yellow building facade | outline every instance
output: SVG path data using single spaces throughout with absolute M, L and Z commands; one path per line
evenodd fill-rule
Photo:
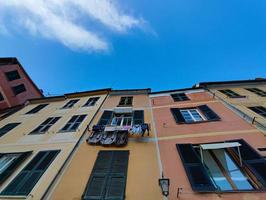
M 85 92 L 67 94 L 63 96 L 51 97 L 30 100 L 25 107 L 12 115 L 0 121 L 0 191 L 0 199 L 43 199 L 56 182 L 57 179 L 71 157 L 90 123 L 93 119 L 105 100 L 110 89 L 104 89 Z
M 219 100 L 223 102 L 234 111 L 241 117 L 258 128 L 264 133 L 266 133 L 266 79 L 256 79 L 254 80 L 233 81 L 217 82 L 204 82 L 197 85 L 196 87 L 202 87 L 207 89 L 213 94 L 213 98 L 217 98 Z
M 142 90 L 126 90 L 112 91 L 107 98 L 91 124 L 90 128 L 70 162 L 68 166 L 59 179 L 54 190 L 52 190 L 47 198 L 57 200 L 68 199 L 72 200 L 85 199 L 120 199 L 135 200 L 139 199 L 144 200 L 153 200 L 162 199 L 161 191 L 157 181 L 160 176 L 160 158 L 159 160 L 156 144 L 156 134 L 154 129 L 152 112 L 148 95 L 149 89 Z M 150 127 L 149 135 L 147 131 L 142 135 L 137 133 L 134 134 L 130 133 L 126 144 L 119 146 L 115 143 L 103 144 L 94 144 L 90 143 L 90 136 L 93 140 L 94 125 L 105 124 L 105 133 L 109 130 L 115 129 L 119 133 L 122 127 L 132 127 L 137 121 L 137 113 L 143 113 L 142 123 L 145 122 Z M 121 157 L 117 160 L 112 162 L 114 166 L 119 166 L 117 169 L 112 169 L 106 180 L 102 178 L 100 173 L 97 174 L 95 171 L 99 170 L 101 155 L 110 153 L 115 155 L 118 152 L 128 156 Z M 106 121 L 104 116 L 111 111 L 110 119 Z M 127 166 L 120 163 L 121 160 L 125 160 Z M 109 164 L 105 163 L 100 170 Z M 109 159 L 108 155 L 105 160 Z M 108 134 L 113 132 L 111 131 Z

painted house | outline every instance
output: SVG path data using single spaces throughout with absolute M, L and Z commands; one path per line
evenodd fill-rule
M 160 176 L 158 153 L 155 141 L 155 135 L 150 101 L 149 96 L 150 89 L 139 89 L 137 90 L 112 90 L 103 104 L 100 110 L 91 124 L 90 129 L 81 143 L 66 169 L 58 181 L 55 188 L 47 198 L 55 200 L 68 199 L 81 199 L 85 200 L 94 199 L 114 199 L 118 200 L 126 199 L 131 200 L 144 199 L 157 200 L 162 199 L 162 195 L 158 183 L 158 179 Z M 148 124 L 149 130 L 141 128 L 147 128 Z
M 186 89 L 156 92 L 150 94 L 152 109 L 155 125 L 161 161 L 161 169 L 165 177 L 170 179 L 170 193 L 167 199 L 187 199 L 191 200 L 208 199 L 237 199 L 242 200 L 253 199 L 260 200 L 265 199 L 266 177 L 265 169 L 266 163 L 265 157 L 266 153 L 260 149 L 266 146 L 266 141 L 263 133 L 254 126 L 248 123 L 243 119 L 228 106 L 219 100 L 215 98 L 213 94 L 202 88 L 189 88 Z
M 86 132 L 88 126 L 95 116 L 107 96 L 109 89 L 98 90 L 67 94 L 61 96 L 42 98 L 30 100 L 28 105 L 12 115 L 0 121 L 0 199 L 32 199 L 36 200 L 43 199 L 55 182 L 55 181 L 71 156 L 74 152 L 82 137 Z

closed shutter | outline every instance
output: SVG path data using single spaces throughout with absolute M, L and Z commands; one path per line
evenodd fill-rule
M 95 163 L 90 177 L 82 198 L 84 200 L 124 200 L 125 196 L 126 181 L 127 173 L 128 161 L 129 151 L 100 151 L 97 158 Z
M 180 109 L 176 108 L 171 108 L 171 111 L 173 115 L 176 122 L 177 123 L 185 123 L 185 120 L 180 111 Z
M 98 125 L 105 125 L 109 124 L 110 121 L 112 117 L 113 113 L 112 111 L 104 111 L 98 123 Z
M 14 196 L 19 195 L 23 196 L 27 196 L 31 191 L 35 185 L 39 180 L 46 170 L 50 165 L 60 151 L 59 150 L 55 150 L 53 151 L 42 151 L 37 154 L 29 163 L 12 181 L 1 193 L 1 195 L 5 195 Z
M 33 151 L 28 151 L 30 152 L 25 152 L 20 154 L 20 156 L 13 161 L 11 165 L 6 168 L 0 175 L 0 184 L 2 184 L 16 169 L 32 152 Z M 15 153 L 13 154 L 18 154 L 16 153 Z
M 229 142 L 238 142 L 241 144 L 240 149 L 241 157 L 243 162 L 251 171 L 261 183 L 265 189 L 266 187 L 266 160 L 254 149 L 244 140 L 242 139 L 240 140 L 232 140 Z M 234 150 L 238 155 L 237 149 L 238 148 L 234 148 Z
M 184 166 L 187 175 L 193 190 L 199 192 L 211 192 L 216 190 L 216 189 L 211 179 L 198 156 L 193 147 L 191 144 L 177 144 L 176 146 Z
M 220 120 L 220 117 L 212 110 L 206 105 L 202 105 L 197 107 L 201 110 L 202 113 L 203 111 L 204 115 L 209 121 L 213 121 Z
M 133 125 L 139 125 L 144 124 L 144 111 L 142 110 L 136 110 L 134 111 L 133 112 Z

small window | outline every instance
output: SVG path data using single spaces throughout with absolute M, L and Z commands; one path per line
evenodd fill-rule
M 93 98 L 89 98 L 88 100 L 84 105 L 84 107 L 90 106 L 94 106 L 99 99 L 101 97 L 91 97 Z
M 133 98 L 132 96 L 128 96 L 126 97 L 121 97 L 120 101 L 118 106 L 132 106 Z
M 0 101 L 3 101 L 4 99 L 4 98 L 1 92 L 0 93 Z
M 185 120 L 186 123 L 195 122 L 201 121 L 205 120 L 205 119 L 200 112 L 196 109 L 181 109 L 180 111 L 182 115 Z
M 86 115 L 74 115 L 61 130 L 63 132 L 69 132 L 76 131 L 84 119 L 85 119 Z
M 266 92 L 260 89 L 256 88 L 247 88 L 245 89 L 260 96 L 265 97 L 266 97 Z
M 20 79 L 21 78 L 17 70 L 13 70 L 15 71 L 10 71 L 5 73 L 8 81 L 12 81 L 18 79 Z
M 48 168 L 56 157 L 57 155 L 60 151 L 58 150 L 55 150 L 51 151 L 40 151 L 22 170 L 7 186 L 1 193 L 0 195 L 15 196 L 28 196 L 31 191 Z
M 175 119 L 176 123 L 180 124 L 181 123 L 191 123 L 205 121 L 216 121 L 220 120 L 220 117 L 210 108 L 206 105 L 201 105 L 201 106 L 189 108 L 171 108 L 171 111 Z
M 51 117 L 47 119 L 35 129 L 29 134 L 43 134 L 49 130 L 51 126 L 55 124 L 60 118 L 61 117 Z
M 258 114 L 264 117 L 265 119 L 266 117 L 266 108 L 262 106 L 256 106 L 254 107 L 248 107 L 249 109 Z
M 14 95 L 17 95 L 21 93 L 26 91 L 25 85 L 23 84 L 18 85 L 13 87 L 12 88 Z
M 10 123 L 6 125 L 1 128 L 0 129 L 0 137 L 1 137 L 13 129 L 21 123 Z
M 38 112 L 48 105 L 50 104 L 41 104 L 37 106 L 31 110 L 26 113 L 27 114 L 33 114 Z
M 231 90 L 227 89 L 223 90 L 220 90 L 218 91 L 226 95 L 230 98 L 237 98 L 246 97 L 241 95 L 240 95 L 237 93 Z
M 62 108 L 63 109 L 71 108 L 80 100 L 78 99 L 74 99 L 76 100 L 71 100 L 65 104 Z
M 190 99 L 185 95 L 187 94 L 184 93 L 178 93 L 174 94 L 171 94 L 172 97 L 175 102 L 178 101 L 185 101 Z

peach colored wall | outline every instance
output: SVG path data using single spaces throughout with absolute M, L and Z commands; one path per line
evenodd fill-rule
M 34 87 L 29 79 L 24 73 L 22 69 L 17 64 L 13 64 L 13 65 L 4 65 L 0 67 L 0 88 L 2 95 L 3 95 L 5 100 L 0 102 L 0 109 L 3 109 L 7 107 L 7 106 L 10 107 L 22 104 L 28 99 L 41 97 L 41 95 L 39 91 Z M 21 78 L 16 80 L 10 81 L 8 81 L 6 77 L 5 72 L 14 71 L 12 70 L 17 70 Z M 26 91 L 15 96 L 12 90 L 12 87 L 20 84 L 24 84 L 26 89 Z
M 186 94 L 191 99 L 187 101 L 174 102 L 172 98 L 169 94 L 151 96 L 153 114 L 158 137 L 160 154 L 161 158 L 164 175 L 170 179 L 170 193 L 169 200 L 176 199 L 177 189 L 179 187 L 184 188 L 183 189 L 179 197 L 180 200 L 195 200 L 204 199 L 208 200 L 213 199 L 229 199 L 252 200 L 252 199 L 261 200 L 266 198 L 266 193 L 252 193 L 222 194 L 220 198 L 216 193 L 206 194 L 200 194 L 193 192 L 176 148 L 176 143 L 203 143 L 224 141 L 227 140 L 243 138 L 254 147 L 266 147 L 266 140 L 262 133 L 246 122 L 232 111 L 219 102 L 206 92 L 197 92 L 192 94 Z M 169 108 L 181 108 L 198 106 L 206 104 L 216 113 L 220 116 L 221 121 L 213 122 L 207 122 L 192 124 L 176 124 L 175 120 Z

